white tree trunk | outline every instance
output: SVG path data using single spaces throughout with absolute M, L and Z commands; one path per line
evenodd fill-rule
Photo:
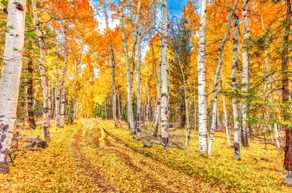
M 141 65 L 142 59 L 141 46 L 141 37 L 139 34 L 138 41 L 138 57 L 136 73 L 137 89 L 136 107 L 136 120 L 135 133 L 139 135 L 141 123 L 141 93 L 142 89 L 141 80 Z
M 146 115 L 146 120 L 147 126 L 151 119 L 150 117 L 151 101 L 152 101 L 151 98 L 151 82 L 153 78 L 155 67 L 156 60 L 155 62 L 155 56 L 153 44 L 152 42 L 150 46 L 152 58 L 151 62 L 152 62 L 151 66 L 151 70 L 147 83 L 147 98 Z
M 155 116 L 154 131 L 153 136 L 157 137 L 158 133 L 161 129 L 161 111 L 161 62 L 159 62 L 157 66 L 157 94 L 156 105 Z
M 25 78 L 26 80 L 26 104 L 26 119 L 27 125 L 29 129 L 35 129 L 36 127 L 35 117 L 34 108 L 34 86 L 33 82 L 34 76 L 34 66 L 33 61 L 32 40 L 30 39 L 29 38 L 27 48 L 26 50 L 28 54 L 28 61 L 26 67 L 26 73 L 27 73 Z
M 65 116 L 66 100 L 65 83 L 67 71 L 67 68 L 68 58 L 66 51 L 67 52 L 65 49 L 65 54 L 66 53 L 64 57 L 64 64 L 61 77 L 60 88 L 59 108 L 59 115 L 58 113 L 59 119 L 58 117 L 57 122 L 56 126 L 59 128 L 63 128 L 65 123 Z M 66 49 L 68 48 L 64 48 Z
M 50 135 L 49 132 L 50 122 L 50 118 L 49 101 L 48 82 L 46 73 L 45 62 L 45 49 L 44 40 L 42 39 L 42 35 L 41 28 L 37 12 L 37 0 L 33 0 L 32 3 L 33 18 L 34 20 L 35 29 L 37 37 L 37 41 L 39 49 L 40 54 L 39 61 L 39 70 L 41 82 L 43 99 L 43 118 L 44 116 L 43 129 L 44 137 L 49 139 Z
M 242 142 L 243 146 L 248 146 L 248 135 L 247 137 L 248 125 L 247 121 L 248 115 L 248 101 L 247 96 L 249 88 L 249 58 L 248 53 L 249 35 L 248 16 L 247 5 L 249 0 L 243 0 L 243 10 L 242 14 L 243 22 L 243 34 L 242 55 L 242 73 L 241 82 L 243 97 L 241 101 L 240 107 L 241 111 L 242 128 Z
M 22 54 L 24 43 L 25 14 L 26 4 L 26 0 L 9 0 L 8 5 L 7 27 L 7 31 L 5 37 L 5 46 L 3 58 L 4 63 L 3 68 L 2 75 L 0 79 L 0 173 L 8 173 L 9 169 L 7 160 L 7 156 L 9 149 L 11 145 L 16 118 L 16 114 L 18 98 L 20 81 L 22 66 Z
M 233 47 L 233 62 L 231 78 L 232 86 L 232 104 L 233 116 L 234 136 L 234 142 L 235 158 L 236 160 L 240 160 L 240 152 L 239 133 L 239 122 L 238 109 L 237 92 L 238 92 L 236 76 L 238 65 L 238 30 L 239 20 L 236 16 L 234 19 L 234 28 Z
M 128 51 L 127 42 L 126 32 L 125 25 L 125 16 L 123 15 L 121 19 L 122 38 L 123 47 L 124 51 L 126 68 L 127 87 L 127 116 L 129 128 L 134 134 L 134 129 L 135 129 L 133 113 L 132 96 L 132 85 L 131 72 L 130 68 Z
M 217 67 L 214 82 L 214 95 L 212 109 L 211 125 L 210 132 L 210 137 L 208 147 L 208 155 L 210 156 L 212 152 L 212 146 L 214 142 L 214 132 L 216 125 L 217 119 L 216 121 L 218 110 L 218 89 L 221 72 L 222 66 L 222 56 L 226 41 L 227 42 L 228 41 L 230 33 L 231 22 L 238 4 L 238 0 L 236 0 L 234 3 L 233 7 L 230 12 L 228 17 L 227 22 L 226 31 L 224 37 L 220 43 L 218 51 L 218 56 Z
M 117 102 L 116 91 L 115 74 L 115 56 L 112 41 L 112 37 L 110 33 L 109 48 L 109 50 L 111 58 L 112 70 L 112 112 L 114 121 L 116 126 L 117 126 L 119 121 L 118 122 L 117 115 Z M 109 29 L 109 22 L 107 10 L 106 5 L 106 1 L 104 0 L 103 3 L 103 8 L 105 19 L 106 29 Z
M 55 89 L 55 106 L 54 104 L 55 108 L 55 117 L 54 115 L 55 119 L 55 123 L 56 127 L 59 121 L 60 122 L 59 120 L 60 118 L 59 114 L 60 116 L 60 104 L 61 94 L 59 86 L 57 85 Z
M 161 129 L 162 145 L 165 147 L 169 146 L 168 145 L 169 136 L 168 129 L 169 126 L 168 121 L 168 69 L 167 52 L 167 48 L 168 28 L 168 4 L 167 0 L 162 0 L 162 12 L 161 41 L 161 111 L 160 109 L 161 117 Z
M 194 110 L 193 119 L 194 119 L 193 122 L 194 122 L 193 127 L 196 131 L 197 129 L 197 103 L 196 96 L 196 92 L 194 92 L 193 99 Z
M 199 38 L 199 46 L 198 67 L 198 114 L 199 136 L 199 141 L 200 153 L 204 155 L 205 154 L 207 153 L 207 118 L 206 103 L 205 82 L 205 61 L 206 39 L 206 35 L 207 21 L 206 8 L 207 0 L 203 0 L 201 1 L 200 10 L 200 17 Z
M 225 96 L 224 97 L 223 93 L 221 94 L 222 98 L 223 114 L 223 122 L 225 129 L 226 139 L 228 146 L 230 143 L 230 134 L 228 124 L 228 117 L 226 105 Z M 222 88 L 221 88 L 223 92 L 223 81 L 222 83 Z

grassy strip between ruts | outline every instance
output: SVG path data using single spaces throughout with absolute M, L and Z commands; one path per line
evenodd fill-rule
M 222 190 L 228 192 L 269 192 L 273 193 L 277 192 L 282 193 L 287 192 L 291 192 L 290 188 L 285 186 L 282 182 L 282 178 L 285 174 L 282 168 L 282 153 L 277 150 L 272 146 L 268 145 L 268 150 L 265 150 L 263 144 L 251 143 L 251 147 L 242 150 L 242 161 L 235 161 L 233 158 L 233 152 L 231 148 L 227 146 L 222 136 L 217 137 L 214 146 L 214 153 L 209 159 L 199 156 L 197 135 L 193 135 L 187 152 L 178 149 L 172 148 L 165 149 L 158 145 L 155 145 L 151 148 L 143 148 L 142 142 L 136 140 L 132 137 L 127 129 L 123 128 L 115 128 L 113 123 L 110 121 L 106 121 L 98 120 L 98 125 L 104 128 L 108 133 L 124 143 L 129 147 L 134 150 L 159 161 L 171 167 L 181 171 L 195 178 L 202 178 L 205 182 L 210 182 L 212 186 L 221 186 Z

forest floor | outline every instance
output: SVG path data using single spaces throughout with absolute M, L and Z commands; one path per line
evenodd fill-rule
M 265 145 L 257 143 L 251 143 L 250 147 L 242 149 L 242 161 L 234 161 L 232 148 L 226 144 L 223 133 L 216 133 L 214 153 L 209 159 L 199 155 L 197 135 L 193 132 L 188 150 L 176 148 L 169 148 L 165 149 L 159 145 L 154 144 L 150 147 L 144 147 L 144 141 L 133 138 L 125 126 L 121 128 L 115 128 L 113 122 L 96 119 L 89 120 L 82 120 L 76 124 L 60 129 L 53 128 L 51 132 L 52 138 L 48 148 L 44 150 L 26 151 L 16 151 L 16 157 L 8 175 L 0 175 L 0 192 L 7 193 L 50 193 L 54 192 L 65 193 L 88 193 L 103 192 L 148 193 L 158 192 L 162 193 L 223 192 L 279 192 L 283 193 L 292 191 L 281 182 L 285 174 L 282 165 L 282 152 L 270 145 Z M 172 143 L 182 143 L 183 135 L 183 130 L 176 130 L 171 132 Z M 30 137 L 40 135 L 41 129 L 33 131 L 20 131 L 22 136 Z

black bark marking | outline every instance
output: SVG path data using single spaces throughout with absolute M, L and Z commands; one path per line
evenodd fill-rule
M 16 9 L 20 11 L 24 11 L 24 8 L 22 4 L 18 2 L 15 2 Z

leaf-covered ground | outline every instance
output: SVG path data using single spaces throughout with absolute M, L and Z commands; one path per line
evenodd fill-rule
M 264 145 L 254 143 L 247 149 L 242 149 L 242 161 L 234 161 L 232 149 L 226 145 L 225 140 L 221 134 L 217 136 L 214 147 L 214 155 L 209 159 L 199 156 L 197 136 L 192 137 L 189 149 L 185 151 L 181 149 L 173 148 L 165 149 L 158 145 L 154 145 L 150 148 L 143 147 L 143 141 L 134 139 L 126 128 L 115 128 L 112 121 L 93 120 L 83 120 L 76 124 L 60 129 L 52 129 L 52 139 L 49 146 L 46 150 L 18 152 L 15 160 L 15 164 L 8 175 L 0 175 L 0 192 L 10 193 L 25 192 L 38 192 L 42 193 L 61 192 L 82 192 L 86 193 L 103 192 L 149 193 L 156 192 L 166 193 L 217 192 L 291 192 L 292 190 L 282 184 L 282 179 L 285 173 L 282 168 L 282 153 L 270 145 L 266 151 Z M 40 131 L 21 131 L 24 136 L 36 136 Z M 183 131 L 177 131 L 176 137 Z

